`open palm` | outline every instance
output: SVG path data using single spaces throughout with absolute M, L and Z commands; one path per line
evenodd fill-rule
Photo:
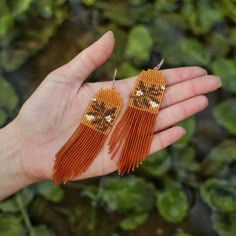
M 112 52 L 115 40 L 112 33 L 110 31 L 88 48 L 83 51 L 70 62 L 49 74 L 39 87 L 23 106 L 16 120 L 18 135 L 22 148 L 20 155 L 20 160 L 26 175 L 34 180 L 38 180 L 52 178 L 52 171 L 54 158 L 56 153 L 72 134 L 78 126 L 81 118 L 88 104 L 98 89 L 111 87 L 112 82 L 82 83 L 87 77 L 93 71 L 108 59 Z M 206 107 L 208 102 L 206 97 L 201 94 L 210 92 L 216 89 L 220 86 L 220 82 L 216 76 L 207 76 L 205 70 L 199 67 L 186 67 L 184 68 L 169 69 L 161 71 L 165 74 L 167 86 L 160 112 L 159 112 L 152 144 L 151 153 L 162 149 L 176 141 L 184 135 L 185 131 L 182 127 L 171 127 L 176 123 L 200 111 Z M 118 157 L 114 160 L 110 160 L 108 153 L 108 148 L 106 144 L 98 156 L 90 167 L 79 179 L 107 174 L 116 170 L 116 162 Z M 117 89 L 123 100 L 123 104 L 119 119 L 127 106 L 128 100 L 133 88 L 135 82 L 135 78 L 130 78 L 115 82 Z

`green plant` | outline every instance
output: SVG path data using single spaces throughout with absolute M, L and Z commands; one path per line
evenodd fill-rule
M 171 147 L 149 157 L 133 175 L 122 177 L 108 176 L 100 179 L 69 184 L 64 188 L 52 188 L 51 182 L 43 182 L 29 187 L 0 203 L 0 235 L 53 235 L 60 230 L 64 236 L 72 232 L 75 235 L 117 235 L 121 234 L 129 235 L 129 231 L 141 232 L 143 226 L 148 231 L 155 215 L 155 225 L 161 219 L 167 224 L 166 228 L 174 228 L 171 235 L 186 236 L 191 234 L 176 230 L 183 220 L 188 225 L 188 213 L 196 198 L 205 203 L 204 207 L 209 209 L 212 224 L 211 228 L 220 236 L 231 236 L 236 235 L 235 221 L 236 215 L 235 165 L 236 105 L 235 95 L 236 89 L 235 79 L 236 75 L 235 50 L 236 31 L 234 26 L 236 22 L 236 6 L 233 0 L 219 1 L 200 0 L 168 1 L 160 0 L 150 1 L 144 0 L 116 1 L 92 0 L 88 1 L 66 0 L 24 0 L 10 1 L 2 0 L 0 6 L 0 125 L 3 126 L 14 117 L 23 101 L 15 82 L 25 67 L 33 69 L 28 63 L 30 57 L 36 64 L 44 63 L 51 64 L 51 68 L 55 67 L 48 57 L 48 49 L 54 46 L 53 38 L 61 39 L 63 34 L 68 34 L 69 41 L 60 41 L 59 46 L 65 45 L 65 54 L 58 54 L 58 45 L 53 53 L 56 59 L 60 58 L 60 63 L 73 56 L 78 52 L 74 45 L 87 38 L 89 42 L 99 33 L 112 29 L 116 37 L 116 49 L 110 61 L 89 80 L 95 81 L 109 77 L 114 67 L 118 67 L 118 78 L 122 78 L 136 75 L 141 69 L 154 66 L 164 57 L 167 67 L 194 65 L 204 66 L 209 72 L 221 76 L 223 89 L 211 97 L 209 110 L 197 117 L 190 118 L 180 123 L 187 131 L 185 137 Z M 44 55 L 37 62 L 37 57 L 45 49 Z M 35 78 L 42 71 L 34 71 Z M 77 36 L 80 40 L 72 41 Z M 191 232 L 191 226 L 186 232 Z M 200 235 L 204 235 L 201 230 Z

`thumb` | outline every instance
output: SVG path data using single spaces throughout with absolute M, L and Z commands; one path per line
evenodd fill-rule
M 50 73 L 49 77 L 53 76 L 53 78 L 57 77 L 57 80 L 63 80 L 63 82 L 75 83 L 79 82 L 82 83 L 92 72 L 106 61 L 110 56 L 113 50 L 115 43 L 115 39 L 112 31 L 108 31 L 108 32 L 104 34 L 101 38 L 87 48 L 81 52 L 69 62 L 66 64 Z

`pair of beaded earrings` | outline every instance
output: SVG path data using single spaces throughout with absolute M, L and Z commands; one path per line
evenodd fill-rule
M 129 100 L 128 106 L 123 116 L 118 123 L 115 128 L 108 143 L 109 147 L 109 151 L 112 160 L 116 156 L 117 152 L 121 149 L 120 157 L 117 163 L 118 174 L 122 175 L 129 172 L 139 166 L 145 159 L 149 152 L 151 144 L 156 119 L 164 93 L 165 87 L 165 77 L 159 70 L 163 63 L 163 59 L 158 66 L 153 69 L 149 69 L 141 72 L 136 81 L 135 86 Z M 53 176 L 54 186 L 62 182 L 66 183 L 69 180 L 74 180 L 88 169 L 102 148 L 112 128 L 115 121 L 119 114 L 121 107 L 121 98 L 113 85 L 111 89 L 100 89 L 92 99 L 87 108 L 78 127 L 69 139 L 56 154 L 53 170 Z

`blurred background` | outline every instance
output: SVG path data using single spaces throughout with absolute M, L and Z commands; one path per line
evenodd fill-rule
M 161 58 L 165 58 L 164 68 L 193 65 L 205 67 L 209 74 L 214 73 L 222 78 L 222 89 L 209 95 L 210 106 L 198 115 L 190 118 L 181 123 L 187 130 L 187 135 L 171 147 L 149 157 L 143 165 L 132 174 L 119 178 L 116 173 L 111 175 L 78 182 L 72 182 L 66 185 L 53 188 L 51 181 L 42 182 L 29 187 L 0 203 L 0 235 L 7 236 L 36 235 L 45 236 L 53 235 L 64 236 L 127 236 L 236 236 L 236 118 L 236 26 L 236 0 L 220 0 L 216 1 L 204 0 L 109 0 L 1 0 L 0 5 L 0 127 L 4 126 L 16 116 L 21 106 L 49 72 L 65 63 L 108 30 L 112 30 L 116 38 L 116 48 L 110 60 L 89 77 L 88 81 L 111 80 L 114 68 L 118 66 L 118 79 L 136 75 L 143 69 L 155 66 Z

